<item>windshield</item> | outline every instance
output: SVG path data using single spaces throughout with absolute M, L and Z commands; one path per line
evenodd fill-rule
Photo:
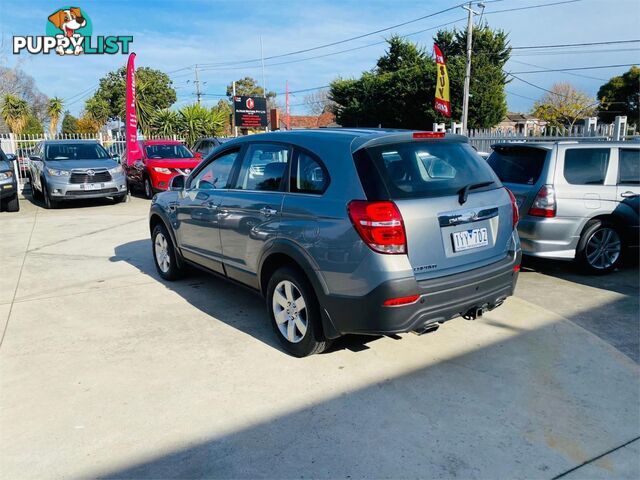
M 97 143 L 65 143 L 61 144 L 50 144 L 45 146 L 45 159 L 50 160 L 62 161 L 67 160 L 85 160 L 110 159 L 109 155 L 103 147 Z
M 506 183 L 533 185 L 538 181 L 547 155 L 546 150 L 528 147 L 514 147 L 496 146 L 487 161 L 501 180 Z
M 145 147 L 147 158 L 152 159 L 164 159 L 187 158 L 193 158 L 193 154 L 183 145 L 179 144 L 159 144 L 157 145 L 149 145 Z
M 416 198 L 453 195 L 458 194 L 465 186 L 488 182 L 484 189 L 500 187 L 498 180 L 482 158 L 466 143 L 448 142 L 407 142 L 377 146 L 364 149 L 376 167 L 377 175 L 371 175 L 372 169 L 368 168 L 361 152 L 356 152 L 356 163 L 364 188 L 372 187 L 372 181 L 382 183 L 372 189 L 377 197 L 382 193 L 389 198 Z

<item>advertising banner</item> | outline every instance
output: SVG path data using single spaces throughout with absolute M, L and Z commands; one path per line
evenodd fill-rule
M 438 46 L 434 43 L 434 50 L 437 66 L 437 78 L 434 108 L 446 117 L 451 117 L 451 111 L 449 89 L 449 80 L 445 60 L 441 51 Z

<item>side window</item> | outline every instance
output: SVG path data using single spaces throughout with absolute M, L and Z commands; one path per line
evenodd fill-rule
M 327 188 L 329 180 L 326 168 L 318 158 L 302 151 L 299 151 L 293 164 L 293 167 L 291 171 L 290 190 L 293 193 L 299 193 L 322 194 Z
M 576 185 L 603 185 L 608 167 L 610 152 L 610 148 L 582 148 L 578 149 L 567 149 L 565 152 L 564 176 L 568 183 Z
M 251 144 L 248 148 L 243 161 L 238 178 L 233 188 L 243 190 L 272 191 L 276 191 L 280 190 L 282 180 L 287 174 L 287 167 L 290 155 L 290 151 L 289 147 L 283 145 L 269 144 Z
M 239 150 L 233 150 L 223 154 L 207 164 L 190 182 L 190 189 L 220 189 L 227 188 L 234 162 L 238 156 Z
M 619 149 L 619 162 L 618 185 L 640 185 L 640 149 Z

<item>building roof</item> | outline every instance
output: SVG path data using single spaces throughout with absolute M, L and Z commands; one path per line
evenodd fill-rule
M 325 128 L 331 126 L 338 126 L 335 122 L 335 115 L 330 112 L 325 112 L 317 116 L 313 116 L 289 115 L 289 129 Z M 286 114 L 281 114 L 281 124 L 286 125 Z
M 541 121 L 540 119 L 532 115 L 523 113 L 512 112 L 508 112 L 503 120 L 504 121 L 518 122 L 535 121 Z

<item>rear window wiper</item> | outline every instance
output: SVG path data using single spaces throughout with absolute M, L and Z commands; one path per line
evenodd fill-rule
M 469 184 L 459 190 L 458 194 L 460 195 L 458 199 L 460 204 L 461 205 L 467 202 L 468 196 L 469 191 L 475 189 L 486 187 L 491 185 L 495 183 L 494 181 L 486 181 L 482 182 L 473 184 Z

